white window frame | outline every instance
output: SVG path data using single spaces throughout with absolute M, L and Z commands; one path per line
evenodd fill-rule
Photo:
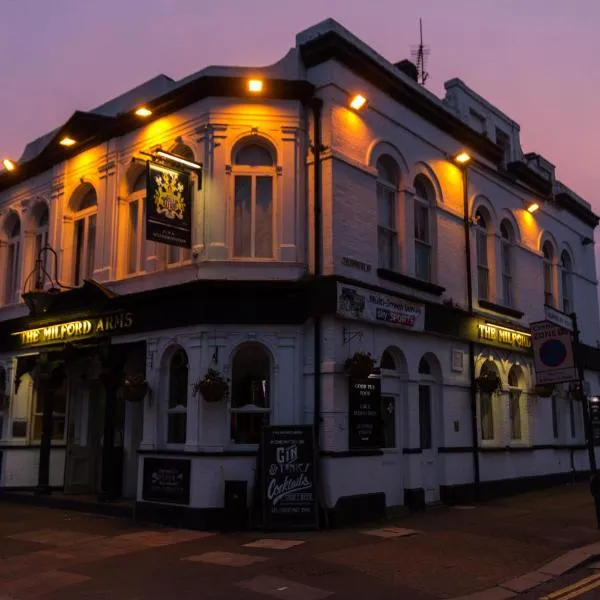
M 502 235 L 502 225 L 501 223 L 500 240 L 500 255 L 502 286 L 502 301 L 504 306 L 509 307 L 514 307 L 515 301 L 514 297 L 513 274 L 513 254 L 514 240 L 512 232 L 512 225 L 508 224 L 504 226 L 507 227 L 508 238 Z
M 489 264 L 488 231 L 488 223 L 485 228 L 476 223 L 475 229 L 476 233 L 476 249 L 477 271 L 477 285 L 478 299 L 490 301 L 490 268 Z
M 31 415 L 28 428 L 28 436 L 30 443 L 36 444 L 41 442 L 43 431 L 43 409 L 40 413 L 37 410 L 38 393 L 35 387 L 32 387 L 31 396 Z M 64 422 L 63 435 L 59 438 L 51 438 L 51 445 L 60 445 L 66 443 L 67 439 L 69 422 L 68 421 L 70 397 L 69 385 L 66 379 L 64 384 L 65 404 L 64 413 L 53 410 L 52 419 L 62 418 Z M 35 431 L 36 421 L 37 417 L 41 420 L 40 427 L 40 437 L 36 437 Z M 54 410 L 57 405 L 54 403 Z
M 555 250 L 553 245 L 546 241 L 542 247 L 543 284 L 544 290 L 544 304 L 552 307 L 556 307 L 556 296 L 554 286 L 554 264 Z M 544 247 L 549 247 L 551 254 L 550 258 L 545 257 Z
M 188 352 L 184 348 L 178 347 L 169 352 L 164 368 L 166 372 L 166 389 L 164 407 L 163 440 L 166 448 L 177 449 L 183 449 L 188 439 L 190 428 L 189 414 L 190 394 L 190 361 Z M 187 383 L 186 390 L 185 405 L 180 404 L 170 407 L 170 400 L 171 365 L 173 357 L 181 350 L 185 355 L 187 363 Z M 185 439 L 181 442 L 171 442 L 169 439 L 169 421 L 171 416 L 185 414 Z
M 19 297 L 21 273 L 21 229 L 18 235 L 8 239 L 6 247 L 6 274 L 4 296 L 4 304 L 7 306 L 19 303 Z
M 570 314 L 574 312 L 573 299 L 573 263 L 569 254 L 565 250 L 561 254 L 561 279 L 562 311 L 565 313 Z M 566 267 L 563 259 L 565 255 L 568 259 L 569 265 L 570 266 Z
M 73 217 L 73 253 L 72 280 L 75 285 L 81 285 L 85 279 L 93 277 L 95 268 L 96 258 L 96 248 L 98 236 L 98 206 L 96 205 L 80 211 L 76 212 Z M 81 247 L 80 268 L 77 274 L 77 265 L 79 256 L 77 244 L 77 227 L 79 222 L 83 222 L 83 239 Z M 90 258 L 89 253 L 90 249 L 89 244 L 90 221 L 93 217 L 95 221 L 94 245 L 92 249 L 92 257 Z
M 390 182 L 378 178 L 376 185 L 377 203 L 378 243 L 378 267 L 392 271 L 399 270 L 398 234 L 397 225 L 398 195 L 397 186 Z M 390 222 L 386 223 L 382 222 L 380 206 L 382 202 L 390 203 Z M 390 261 L 387 264 L 383 257 L 382 248 L 384 243 L 388 247 Z
M 34 268 L 37 268 L 37 261 L 42 249 L 48 245 L 49 241 L 49 220 L 45 225 L 40 225 L 40 219 L 36 218 L 36 226 L 34 234 L 34 251 L 33 262 Z M 48 254 L 44 253 L 42 260 L 44 261 L 41 266 L 42 272 L 36 272 L 36 278 L 38 277 L 42 280 L 44 280 L 44 271 L 48 272 Z M 49 218 L 49 210 L 47 206 L 44 206 L 44 210 Z
M 133 277 L 146 273 L 147 248 L 146 238 L 145 206 L 146 198 L 146 194 L 145 190 L 139 190 L 129 195 L 125 204 L 125 246 L 124 267 L 123 272 L 126 277 Z M 135 238 L 136 261 L 135 268 L 130 271 L 132 243 L 131 206 L 137 202 L 137 232 Z
M 414 221 L 415 264 L 415 276 L 424 281 L 431 282 L 433 277 L 432 268 L 432 239 L 431 230 L 432 226 L 431 219 L 431 200 L 415 195 L 414 208 L 414 213 L 413 217 Z M 420 208 L 425 208 L 426 212 L 426 221 L 425 238 L 421 238 L 417 236 L 417 216 Z M 427 257 L 427 276 L 423 277 L 418 271 L 418 267 L 420 263 L 418 259 L 419 249 L 425 250 Z

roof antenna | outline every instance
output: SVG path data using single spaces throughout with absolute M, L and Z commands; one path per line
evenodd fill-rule
M 411 51 L 411 57 L 417 68 L 418 78 L 418 83 L 424 86 L 430 74 L 425 70 L 428 57 L 430 53 L 429 46 L 423 44 L 423 34 L 422 19 L 419 17 L 420 39 L 420 44 L 417 46 L 412 46 Z

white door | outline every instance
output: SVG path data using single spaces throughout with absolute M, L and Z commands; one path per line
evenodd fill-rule
M 435 421 L 433 417 L 433 409 L 434 405 L 433 396 L 433 387 L 430 383 L 419 384 L 419 411 L 420 433 L 420 446 L 422 450 L 423 481 L 423 485 L 425 492 L 425 504 L 437 503 L 440 499 L 438 473 L 436 435 L 435 434 Z

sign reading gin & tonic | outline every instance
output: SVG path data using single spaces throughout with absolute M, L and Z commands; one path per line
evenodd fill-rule
M 133 324 L 133 314 L 129 312 L 121 312 L 82 320 L 76 320 L 15 332 L 11 335 L 18 337 L 21 346 L 28 347 L 62 343 L 95 337 L 102 337 L 118 331 L 129 329 Z

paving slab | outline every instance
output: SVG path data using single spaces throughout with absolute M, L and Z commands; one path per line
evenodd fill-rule
M 506 600 L 515 596 L 516 596 L 516 593 L 506 589 L 499 587 L 494 587 L 467 596 L 463 596 L 453 600 Z
M 554 578 L 550 575 L 534 571 L 508 581 L 501 584 L 500 586 L 513 592 L 520 593 L 530 590 Z
M 328 591 L 285 579 L 262 575 L 237 583 L 237 586 L 276 598 L 280 600 L 321 600 L 332 595 L 333 592 Z
M 418 531 L 412 529 L 393 527 L 385 527 L 381 528 L 361 531 L 363 534 L 384 538 L 389 538 L 406 537 L 415 535 L 419 533 Z
M 182 558 L 181 560 L 204 563 L 223 566 L 239 567 L 243 567 L 268 560 L 268 558 L 260 556 L 239 553 L 215 551 L 217 552 L 207 552 L 200 555 L 195 555 Z
M 243 544 L 243 547 L 254 548 L 258 548 L 278 550 L 285 550 L 304 544 L 305 540 L 291 540 L 268 538 L 260 539 L 249 543 Z

